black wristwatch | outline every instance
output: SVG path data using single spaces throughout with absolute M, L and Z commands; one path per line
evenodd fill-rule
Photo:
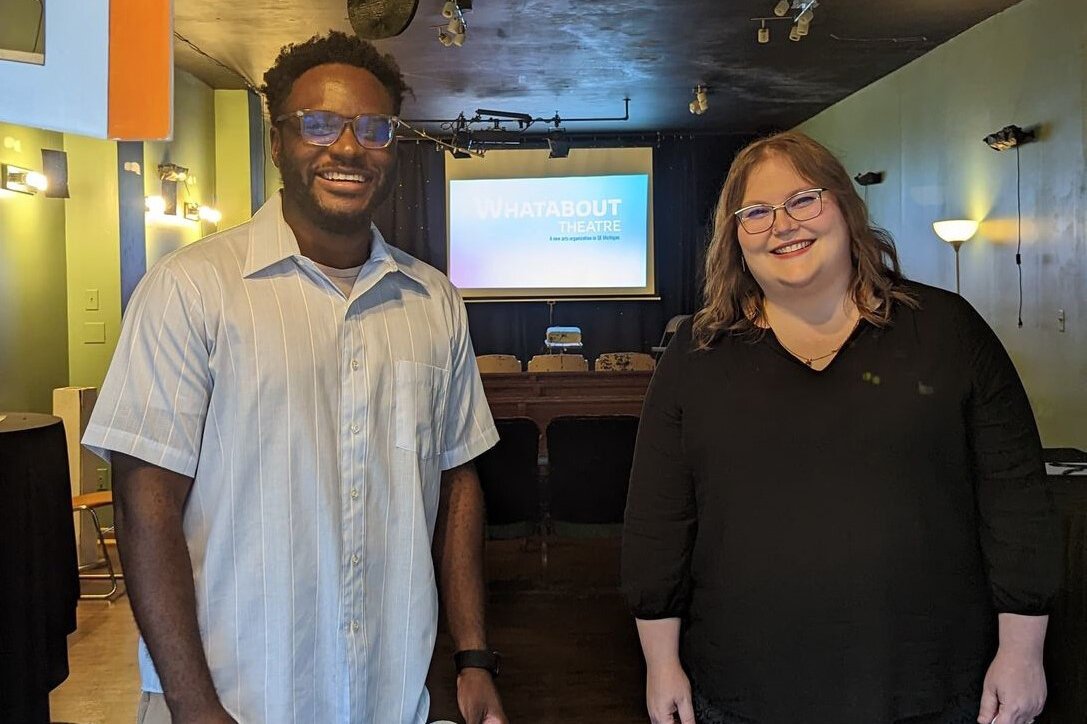
M 498 677 L 500 669 L 500 655 L 497 651 L 489 650 L 462 650 L 454 654 L 454 663 L 458 673 L 467 668 L 480 668 L 489 671 L 493 677 Z

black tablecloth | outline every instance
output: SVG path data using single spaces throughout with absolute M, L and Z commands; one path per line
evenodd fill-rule
M 1039 719 L 1040 724 L 1084 724 L 1087 720 L 1087 464 L 1048 464 L 1048 478 L 1061 519 L 1065 541 L 1065 565 L 1063 585 L 1051 616 L 1046 642 L 1046 665 L 1050 694 L 1045 713 Z
M 0 493 L 5 521 L 0 526 L 0 573 L 3 577 L 0 612 L 0 722 L 36 723 L 49 721 L 48 693 L 68 676 L 67 635 L 75 630 L 79 585 L 65 433 L 61 419 L 46 415 L 0 412 Z

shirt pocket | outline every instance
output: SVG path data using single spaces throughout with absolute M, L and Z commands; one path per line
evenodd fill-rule
M 446 370 L 423 363 L 407 360 L 396 362 L 395 379 L 395 413 L 396 447 L 414 452 L 422 459 L 437 457 L 441 452 L 441 429 L 450 375 Z

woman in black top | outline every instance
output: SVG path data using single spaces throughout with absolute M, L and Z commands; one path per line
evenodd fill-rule
M 1046 692 L 1041 655 L 1049 605 L 1059 582 L 1058 526 L 1045 482 L 1039 438 L 1026 395 L 1009 357 L 985 321 L 959 296 L 903 279 L 890 236 L 872 226 L 844 168 L 825 148 L 798 132 L 757 141 L 737 156 L 722 190 L 706 265 L 705 306 L 675 336 L 654 376 L 644 407 L 627 507 L 623 547 L 623 584 L 635 615 L 648 667 L 647 702 L 652 722 L 722 722 L 880 724 L 893 722 L 1026 724 L 1042 710 Z

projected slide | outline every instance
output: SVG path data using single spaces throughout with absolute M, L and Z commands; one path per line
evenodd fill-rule
M 648 225 L 649 178 L 648 174 L 449 180 L 449 275 L 453 283 L 470 297 L 473 290 L 524 290 L 525 294 L 554 289 L 575 293 L 579 290 L 638 290 L 646 288 L 649 250 Z

